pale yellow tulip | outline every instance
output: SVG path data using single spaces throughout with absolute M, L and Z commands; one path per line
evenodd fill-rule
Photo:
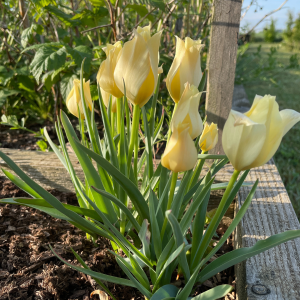
M 104 105 L 107 107 L 108 107 L 110 98 L 111 95 L 111 102 L 112 100 L 111 106 L 111 110 L 113 113 L 117 112 L 117 98 L 104 91 L 101 87 L 100 89 Z
M 199 145 L 202 151 L 203 152 L 207 152 L 215 147 L 218 141 L 218 130 L 217 125 L 212 122 L 209 126 L 207 122 L 206 122 L 201 137 L 200 135 Z
M 166 81 L 167 88 L 171 96 L 175 103 L 178 103 L 184 90 L 184 84 L 187 82 L 197 87 L 199 86 L 202 76 L 200 60 L 200 52 L 203 46 L 200 40 L 195 41 L 188 37 L 185 38 L 185 42 L 178 37 L 176 37 L 176 51 L 174 59 L 167 76 Z
M 269 161 L 275 153 L 279 146 L 283 136 L 300 120 L 300 114 L 293 110 L 288 109 L 280 111 L 274 96 L 266 95 L 264 97 L 256 96 L 250 110 L 244 114 L 231 110 L 229 117 L 225 124 L 222 137 L 222 142 L 224 151 L 235 169 L 239 171 L 249 169 L 260 166 Z
M 114 96 L 117 98 L 122 98 L 123 94 L 117 86 L 114 79 L 114 73 L 122 48 L 122 43 L 119 41 L 114 44 L 114 45 L 109 44 L 108 43 L 106 48 L 104 49 L 106 53 L 106 59 L 101 63 L 97 76 L 97 80 L 99 84 L 99 85 L 105 92 Z
M 198 110 L 201 94 L 195 86 L 188 83 L 185 84 L 185 89 L 182 95 L 172 119 L 171 124 L 171 128 L 174 132 L 174 128 L 178 126 L 179 123 L 185 124 L 187 123 L 189 127 L 189 133 L 192 139 L 194 139 L 202 133 L 203 127 L 202 120 Z
M 132 40 L 125 43 L 120 55 L 118 62 L 115 69 L 114 76 L 115 82 L 118 88 L 124 93 L 124 83 L 125 81 L 126 94 L 127 98 L 135 105 L 139 105 L 139 107 L 143 107 L 148 101 L 154 92 L 158 77 L 159 70 L 158 66 L 159 54 L 159 49 L 161 34 L 163 32 L 158 32 L 151 37 L 150 30 L 150 25 L 142 28 L 138 27 L 134 32 L 135 36 Z
M 188 124 L 179 124 L 173 131 L 170 139 L 167 145 L 161 160 L 161 164 L 166 168 L 174 172 L 183 172 L 189 170 L 193 168 L 197 162 L 197 151 L 194 143 L 189 133 L 189 128 Z
M 84 119 L 84 113 L 81 99 L 80 94 L 80 80 L 76 79 L 74 79 L 73 83 L 73 87 L 66 100 L 66 105 L 69 111 L 78 118 L 79 118 L 78 111 L 78 106 L 80 113 L 81 119 Z M 92 102 L 90 90 L 90 81 L 85 82 L 85 78 L 83 81 L 84 95 L 86 103 L 90 110 L 92 110 Z

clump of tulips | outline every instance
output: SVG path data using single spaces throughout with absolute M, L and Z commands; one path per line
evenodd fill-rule
M 175 104 L 169 131 L 165 136 L 166 147 L 160 162 L 156 167 L 153 160 L 153 149 L 162 128 L 164 116 L 156 123 L 156 111 L 161 69 L 159 65 L 159 50 L 161 31 L 151 36 L 150 26 L 134 30 L 135 37 L 123 45 L 119 42 L 106 46 L 106 59 L 102 62 L 97 77 L 100 109 L 104 126 L 104 138 L 100 138 L 94 118 L 94 104 L 90 95 L 89 84 L 83 77 L 82 66 L 80 80 L 74 80 L 74 86 L 66 101 L 69 111 L 79 119 L 81 138 L 77 138 L 76 132 L 64 111 L 55 125 L 60 146 L 54 145 L 45 128 L 46 138 L 71 177 L 78 200 L 78 206 L 64 204 L 32 180 L 12 161 L 1 151 L 0 156 L 18 176 L 3 170 L 7 177 L 29 194 L 33 198 L 17 198 L 0 200 L 4 203 L 30 206 L 74 224 L 96 242 L 99 235 L 110 240 L 113 251 L 109 249 L 124 272 L 122 279 L 90 270 L 77 253 L 73 252 L 78 261 L 84 267 L 75 266 L 57 256 L 70 267 L 93 277 L 102 288 L 115 300 L 102 281 L 135 287 L 148 299 L 169 299 L 184 300 L 219 299 L 234 288 L 229 285 L 220 285 L 193 298 L 193 287 L 225 269 L 246 259 L 281 243 L 300 236 L 300 230 L 290 230 L 259 242 L 252 247 L 234 250 L 209 263 L 209 261 L 231 234 L 242 218 L 250 204 L 258 182 L 253 185 L 248 196 L 228 229 L 215 247 L 210 247 L 211 241 L 222 218 L 242 185 L 250 169 L 266 163 L 278 149 L 282 138 L 293 125 L 300 120 L 300 114 L 291 110 L 280 111 L 273 96 L 256 97 L 250 110 L 244 114 L 232 110 L 223 130 L 222 143 L 226 155 L 207 154 L 218 143 L 218 129 L 216 124 L 203 123 L 198 110 L 204 79 L 201 71 L 200 60 L 201 42 L 187 38 L 183 41 L 177 37 L 176 54 L 166 80 L 168 90 Z M 206 228 L 206 212 L 211 190 L 226 189 L 220 203 Z M 63 130 L 76 155 L 85 175 L 85 182 L 80 181 L 70 161 L 64 138 Z M 230 181 L 223 184 L 214 184 L 214 177 L 229 160 L 235 170 Z M 181 276 L 184 286 L 180 289 L 170 283 L 174 272 Z M 207 173 L 201 172 L 206 159 L 214 159 Z M 143 132 L 140 128 L 140 118 L 143 118 Z M 144 150 L 140 147 L 141 141 L 145 144 Z M 88 137 L 84 134 L 86 125 Z M 151 105 L 144 106 L 149 100 Z M 178 180 L 179 172 L 182 179 Z

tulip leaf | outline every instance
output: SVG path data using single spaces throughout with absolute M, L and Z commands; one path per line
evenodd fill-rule
M 57 258 L 59 258 L 63 263 L 76 270 L 92 277 L 103 281 L 107 281 L 113 283 L 127 286 L 132 287 L 136 287 L 133 282 L 127 279 L 119 278 L 120 277 L 115 277 L 98 272 L 93 271 L 89 269 L 82 268 L 74 265 L 63 259 L 60 255 L 55 252 L 53 248 L 52 248 L 50 244 L 49 246 L 51 250 Z
M 219 299 L 225 296 L 230 292 L 233 290 L 233 286 L 225 284 L 224 285 L 220 285 L 213 288 L 209 290 L 204 292 L 197 296 L 192 298 L 188 298 L 188 300 L 214 300 Z
M 208 154 L 198 154 L 198 159 L 224 159 L 228 157 L 226 155 L 222 155 Z
M 264 240 L 259 240 L 255 245 L 251 247 L 247 247 L 234 250 L 221 256 L 212 262 L 199 273 L 198 280 L 199 282 L 203 282 L 219 272 L 241 262 L 246 259 L 265 251 L 280 244 L 296 238 L 300 237 L 300 230 L 289 230 L 282 233 L 276 234 Z
M 156 196 L 154 192 L 151 189 L 149 199 L 150 216 L 151 232 L 151 237 L 152 243 L 154 246 L 155 253 L 157 258 L 159 258 L 162 252 L 162 243 L 160 235 L 161 228 L 159 227 L 158 220 L 155 213 L 155 200 Z
M 211 188 L 211 190 L 213 190 L 226 189 L 228 185 L 228 182 L 224 182 L 226 183 L 221 183 L 213 184 Z M 244 183 L 243 182 L 242 187 L 249 187 L 253 185 L 250 183 Z
M 185 244 L 183 243 L 172 253 L 166 257 L 166 260 L 164 264 L 160 266 L 163 266 L 162 269 L 156 269 L 156 274 L 157 272 L 158 276 L 153 288 L 153 291 L 157 291 L 156 290 L 159 286 L 161 280 L 165 271 L 172 262 L 182 253 L 183 253 L 182 251 L 184 250 Z M 171 251 L 173 249 L 174 244 L 170 243 L 171 247 L 172 245 Z M 166 252 L 170 252 L 170 251 L 166 251 Z M 185 256 L 185 253 L 184 254 Z
M 39 194 L 35 192 L 32 188 L 23 181 L 13 174 L 6 170 L 5 169 L 1 169 L 3 173 L 7 176 L 7 178 L 11 180 L 14 184 L 27 193 L 31 196 L 35 198 L 41 198 Z
M 113 300 L 117 300 L 105 285 L 105 284 L 102 283 L 99 279 L 95 278 L 93 278 L 97 283 L 97 284 L 101 286 L 101 287 Z M 85 263 L 82 259 L 76 252 L 76 250 L 75 252 L 71 246 L 71 250 L 78 261 L 85 269 L 89 269 L 90 271 L 90 269 Z
M 184 236 L 179 224 L 177 220 L 170 210 L 166 212 L 166 216 L 171 225 L 173 232 L 174 238 L 175 236 L 175 241 L 178 248 L 184 241 L 183 236 Z M 187 253 L 183 252 L 178 257 L 180 267 L 181 266 L 184 276 L 186 282 L 188 282 L 188 281 L 190 277 L 190 272 L 187 260 L 186 254 Z
M 148 205 L 138 189 L 130 179 L 125 176 L 117 169 L 105 159 L 84 146 L 76 140 L 77 147 L 82 150 L 87 154 L 93 159 L 111 175 L 122 187 L 126 192 L 130 198 L 138 212 L 141 218 L 150 220 Z
M 199 92 L 203 92 L 205 87 L 207 74 L 207 70 L 205 69 L 202 75 L 202 77 L 198 88 Z
M 165 297 L 174 297 L 177 295 L 179 288 L 171 284 L 169 284 L 161 287 L 156 291 L 150 299 L 151 300 L 162 300 L 167 298 Z
M 145 148 L 146 152 L 147 160 L 146 168 L 148 173 L 148 180 L 152 179 L 153 171 L 152 150 L 152 137 L 150 131 L 149 124 L 148 124 L 146 108 L 144 105 L 142 108 L 143 122 L 144 122 L 145 138 Z
M 97 192 L 104 196 L 108 199 L 112 201 L 114 203 L 124 212 L 131 223 L 135 229 L 139 232 L 141 227 L 140 226 L 128 208 L 118 199 L 114 196 L 110 194 L 105 191 L 98 189 L 92 186 L 93 189 Z
M 222 218 L 242 185 L 249 172 L 249 170 L 248 170 L 244 172 L 231 191 L 227 199 L 225 199 L 225 202 L 222 207 L 220 203 L 218 208 L 219 212 L 217 211 L 205 232 L 205 233 L 198 248 L 197 253 L 194 253 L 194 256 L 191 257 L 191 267 L 193 271 L 195 267 L 195 266 L 199 264 L 215 232 Z M 222 203 L 223 198 L 222 197 L 221 203 Z M 221 211 L 219 210 L 222 209 Z
M 248 208 L 251 203 L 253 197 L 257 186 L 258 184 L 258 180 L 256 180 L 256 181 L 252 188 L 243 204 L 239 209 L 234 219 L 222 237 L 217 244 L 209 253 L 201 263 L 203 265 L 219 250 L 234 230 L 246 212 Z
M 136 263 L 134 268 L 131 264 L 135 261 L 135 260 L 130 257 L 130 260 L 129 257 L 128 259 L 124 259 L 123 257 L 116 253 L 110 250 L 108 250 L 109 252 L 115 256 L 121 268 L 123 269 L 120 263 L 124 265 L 125 269 L 130 272 L 135 276 L 137 280 L 134 279 L 133 282 L 135 282 L 137 287 L 143 294 L 145 291 L 148 296 L 150 292 L 150 286 L 149 281 L 143 269 Z M 129 263 L 128 260 L 129 259 L 130 261 L 132 263 Z M 143 287 L 142 289 L 140 286 L 141 284 Z M 131 278 L 130 278 L 132 281 L 132 276 Z
M 65 208 L 60 201 L 40 186 L 36 183 L 19 168 L 7 155 L 0 151 L 0 156 L 7 164 L 22 180 L 51 205 L 59 211 L 64 214 L 75 222 L 90 231 L 101 236 L 111 239 L 111 237 L 109 234 L 95 226 L 93 223 L 81 217 L 77 214 Z
M 90 187 L 94 186 L 101 189 L 104 189 L 101 178 L 100 178 L 98 173 L 87 155 L 84 151 L 81 151 L 78 145 L 81 145 L 71 124 L 65 113 L 61 110 L 61 120 L 63 124 L 67 137 L 77 157 L 83 170 L 87 180 Z M 94 190 L 92 189 L 91 191 L 96 204 L 99 209 L 114 223 L 117 221 L 117 216 L 114 210 L 112 203 L 107 199 L 103 197 Z

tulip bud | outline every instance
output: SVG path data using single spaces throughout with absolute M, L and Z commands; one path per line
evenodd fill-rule
M 187 123 L 185 124 L 180 124 L 172 130 L 173 132 L 167 145 L 161 160 L 161 164 L 166 168 L 174 172 L 183 172 L 189 170 L 193 168 L 197 162 L 197 157 L 198 157 L 196 148 L 194 143 L 189 133 L 189 127 Z
M 109 103 L 110 97 L 111 95 L 111 110 L 114 114 L 117 110 L 117 98 L 104 91 L 101 87 L 100 89 L 104 105 L 107 107 L 108 107 Z
M 150 25 L 142 28 L 138 27 L 134 32 L 135 36 L 132 40 L 125 43 L 120 55 L 119 59 L 114 72 L 114 78 L 117 86 L 124 94 L 124 83 L 125 81 L 126 94 L 127 98 L 135 105 L 139 105 L 140 108 L 146 104 L 154 92 L 157 82 L 159 69 L 158 68 L 160 38 L 162 32 L 157 33 L 151 37 L 150 32 Z
M 212 122 L 209 126 L 207 122 L 206 122 L 201 137 L 200 135 L 199 145 L 202 151 L 203 152 L 207 152 L 215 147 L 218 141 L 218 130 L 217 125 Z
M 187 82 L 197 87 L 199 86 L 202 76 L 200 61 L 200 52 L 203 46 L 200 40 L 195 41 L 186 36 L 185 42 L 178 37 L 176 37 L 176 51 L 174 59 L 167 76 L 166 81 L 167 88 L 171 96 L 175 103 L 178 103 L 184 90 L 184 84 Z
M 231 110 L 230 114 L 225 124 L 222 137 L 222 142 L 224 151 L 235 169 L 239 171 L 254 168 L 262 165 L 270 160 L 275 153 L 279 146 L 283 136 L 300 120 L 300 114 L 293 110 L 287 109 L 279 112 L 279 107 L 274 96 L 266 95 L 264 97 L 256 96 L 250 110 L 244 114 Z
M 99 85 L 105 92 L 114 96 L 117 98 L 122 98 L 123 94 L 117 86 L 114 79 L 114 72 L 118 61 L 120 57 L 120 55 L 122 48 L 122 43 L 119 41 L 114 44 L 114 45 L 109 44 L 108 43 L 106 48 L 104 49 L 106 53 L 106 60 L 103 61 L 100 66 L 97 76 L 97 80 L 99 84 Z
M 74 79 L 73 83 L 73 87 L 67 98 L 66 103 L 66 105 L 69 111 L 78 118 L 79 118 L 78 111 L 78 106 L 79 108 L 80 113 L 81 117 L 81 120 L 85 118 L 80 95 L 80 80 L 76 79 Z M 92 102 L 90 90 L 90 81 L 85 82 L 85 79 L 83 79 L 84 96 L 86 103 L 90 110 L 92 110 Z
M 189 133 L 192 139 L 194 139 L 202 133 L 203 127 L 202 121 L 198 109 L 199 103 L 201 95 L 198 90 L 194 85 L 190 86 L 187 82 L 185 85 L 185 89 L 178 104 L 177 108 L 172 118 L 171 126 L 172 132 L 178 124 L 188 124 L 189 128 Z

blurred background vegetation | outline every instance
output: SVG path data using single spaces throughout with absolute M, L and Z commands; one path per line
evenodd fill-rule
M 105 54 L 102 49 L 107 44 L 119 40 L 125 42 L 131 38 L 134 28 L 150 24 L 154 33 L 164 28 L 159 57 L 165 71 L 161 79 L 159 107 L 157 111 L 161 114 L 163 110 L 170 115 L 172 111 L 173 103 L 166 90 L 164 80 L 173 58 L 175 50 L 175 34 L 182 38 L 189 36 L 194 39 L 202 39 L 206 46 L 202 52 L 202 70 L 205 70 L 209 41 L 212 0 L 69 0 L 5 0 L 0 2 L 0 114 L 2 118 L 0 130 L 4 130 L 5 124 L 13 128 L 26 130 L 34 134 L 40 149 L 45 151 L 48 147 L 43 138 L 43 131 L 35 128 L 41 128 L 48 124 L 52 125 L 57 117 L 59 109 L 65 109 L 65 100 L 73 84 L 73 80 L 79 77 L 79 66 L 85 57 L 85 78 L 91 80 L 91 91 L 94 100 L 98 98 L 96 87 L 96 75 Z M 289 108 L 300 111 L 299 91 L 300 75 L 299 61 L 300 55 L 300 16 L 291 11 L 286 10 L 287 20 L 284 28 L 279 28 L 275 13 L 264 20 L 262 30 L 251 29 L 249 24 L 241 27 L 237 59 L 236 84 L 243 84 L 250 102 L 254 99 L 255 94 L 263 95 L 267 94 L 276 95 L 281 109 Z M 285 184 L 298 216 L 300 216 L 300 125 L 298 123 L 285 138 L 274 158 Z M 266 1 L 258 0 L 251 0 L 250 4 L 260 11 Z M 202 96 L 200 108 L 200 112 L 204 118 L 205 95 Z M 249 5 L 243 6 L 242 19 L 249 9 Z

